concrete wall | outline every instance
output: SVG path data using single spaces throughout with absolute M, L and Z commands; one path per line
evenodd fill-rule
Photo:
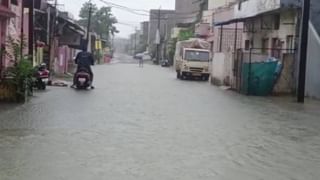
M 320 38 L 315 28 L 311 23 L 310 25 L 309 34 L 308 55 L 307 65 L 306 86 L 306 96 L 308 96 L 314 98 L 320 99 L 320 48 Z
M 262 39 L 267 38 L 269 39 L 269 48 L 271 48 L 272 42 L 272 38 L 279 38 L 279 39 L 282 43 L 282 48 L 286 49 L 290 46 L 287 44 L 286 39 L 288 35 L 294 36 L 295 38 L 296 34 L 297 12 L 293 10 L 288 10 L 286 11 L 282 11 L 280 15 L 280 26 L 278 30 L 273 29 L 269 30 L 262 30 L 261 27 L 261 18 L 259 17 L 254 18 L 254 32 L 248 32 L 243 34 L 243 41 L 242 47 L 245 47 L 245 40 L 249 40 L 253 41 L 253 48 L 262 48 Z M 273 15 L 263 16 L 265 24 L 272 24 L 274 20 Z M 244 26 L 249 23 L 249 21 L 244 23 L 246 24 Z
M 221 85 L 231 86 L 232 85 L 234 81 L 233 68 L 234 64 L 233 63 L 233 54 L 230 50 L 229 52 L 219 53 L 215 53 L 213 58 L 212 65 L 212 72 L 211 76 L 212 82 L 214 85 L 222 86 Z
M 319 35 L 320 31 L 320 17 L 319 19 L 320 11 L 320 1 L 318 0 L 311 0 L 311 16 L 310 16 L 312 23 L 313 24 L 315 29 L 318 33 Z
M 225 54 L 223 53 L 215 53 L 212 62 L 212 69 L 211 80 L 214 85 L 218 85 L 219 86 L 223 85 L 224 74 L 225 72 L 224 73 Z
M 279 78 L 278 79 L 273 90 L 273 93 L 277 95 L 278 94 L 292 94 L 294 91 L 294 78 L 295 62 L 295 58 L 294 54 L 284 54 L 283 57 L 282 61 L 283 65 L 283 68 Z

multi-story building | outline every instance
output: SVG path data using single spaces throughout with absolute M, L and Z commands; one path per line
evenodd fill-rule
M 177 0 L 175 1 L 176 19 L 178 27 L 179 25 L 183 26 L 185 25 L 192 24 L 196 23 L 199 19 L 200 15 L 200 3 L 203 1 L 201 0 Z
M 242 50 L 237 52 L 233 58 L 234 68 L 234 78 L 242 91 L 249 94 L 253 93 L 251 86 L 263 83 L 259 77 L 256 72 L 262 73 L 264 68 L 255 69 L 263 63 L 275 60 L 281 64 L 276 81 L 271 89 L 272 93 L 291 93 L 295 91 L 297 79 L 299 59 L 297 59 L 299 48 L 300 23 L 301 17 L 301 1 L 297 0 L 276 0 L 272 1 L 258 0 L 238 0 L 238 3 L 234 6 L 233 17 L 214 24 L 222 29 L 223 35 L 225 28 L 236 23 L 243 23 Z M 309 96 L 320 98 L 320 81 L 316 78 L 320 75 L 319 71 L 320 65 L 318 58 L 319 54 L 320 42 L 319 32 L 320 28 L 320 22 L 317 17 L 320 11 L 320 3 L 315 0 L 311 0 L 311 14 L 309 36 L 307 68 L 306 89 L 306 95 Z M 221 46 L 221 43 L 218 43 L 218 50 Z M 243 67 L 252 67 L 249 70 Z M 270 77 L 275 75 L 271 74 Z
M 149 22 L 147 21 L 143 21 L 145 22 L 141 22 L 140 26 L 141 32 L 141 39 L 146 43 L 148 42 L 149 30 Z
M 154 57 L 155 57 L 157 53 L 156 48 L 158 43 L 161 47 L 159 48 L 162 49 L 159 53 L 161 53 L 158 55 L 162 58 L 165 54 L 164 49 L 165 49 L 166 41 L 170 38 L 171 30 L 175 25 L 175 11 L 173 10 L 151 10 L 150 13 L 149 30 L 148 47 L 150 54 Z M 157 37 L 157 32 L 159 28 L 159 37 Z
M 146 51 L 148 46 L 149 29 L 149 22 L 147 21 L 143 21 L 145 22 L 141 22 L 140 27 L 141 32 L 140 36 L 140 40 L 139 43 L 141 47 L 140 48 L 144 51 Z

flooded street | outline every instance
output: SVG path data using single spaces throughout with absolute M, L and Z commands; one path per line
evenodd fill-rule
M 309 102 L 305 105 L 298 105 L 288 98 L 269 98 L 247 97 L 229 91 L 225 91 L 200 81 L 182 81 L 175 79 L 175 73 L 170 69 L 149 65 L 139 69 L 137 64 L 121 63 L 121 59 L 114 64 L 95 67 L 95 91 L 78 91 L 68 88 L 51 87 L 46 92 L 38 93 L 29 103 L 22 105 L 0 105 L 0 180 L 100 180 L 104 179 L 117 180 L 266 180 L 318 180 L 320 176 L 320 115 L 318 102 Z

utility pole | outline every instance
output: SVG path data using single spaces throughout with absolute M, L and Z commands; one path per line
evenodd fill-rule
M 156 52 L 157 50 L 156 56 L 157 54 L 156 59 L 156 64 L 159 64 L 160 60 L 160 54 L 161 38 L 160 32 L 161 24 L 161 19 L 160 15 L 161 17 L 161 11 L 159 7 L 157 19 L 158 22 L 157 27 L 158 29 L 157 34 L 157 38 L 159 38 L 157 43 L 157 48 Z
M 300 51 L 299 55 L 300 59 L 299 72 L 299 77 L 298 88 L 297 99 L 299 103 L 304 103 L 305 99 L 305 95 L 306 75 L 307 56 L 308 44 L 308 35 L 309 27 L 310 7 L 310 0 L 304 0 L 303 3 L 302 19 L 301 26 L 300 45 Z
M 87 33 L 86 37 L 87 47 L 89 46 L 89 40 L 90 28 L 91 24 L 92 12 L 92 5 L 91 0 L 89 0 L 89 7 L 90 5 L 89 10 L 88 24 L 87 27 Z
M 29 45 L 28 53 L 31 58 L 32 63 L 33 62 L 34 54 L 34 0 L 30 0 L 29 3 L 29 41 L 28 45 Z

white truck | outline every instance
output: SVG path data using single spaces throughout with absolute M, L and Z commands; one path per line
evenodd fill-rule
M 177 73 L 177 78 L 180 79 L 185 79 L 189 77 L 198 77 L 202 79 L 203 80 L 208 81 L 210 76 L 211 52 L 211 44 L 205 41 L 200 39 L 194 38 L 195 39 L 190 39 L 185 41 L 181 41 L 177 42 L 175 56 L 174 58 L 176 71 Z

